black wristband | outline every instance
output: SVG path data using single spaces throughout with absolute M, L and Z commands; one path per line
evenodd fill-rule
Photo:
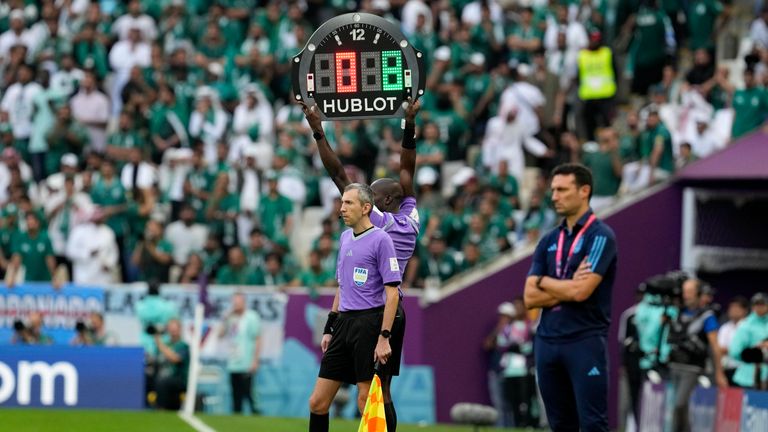
M 333 326 L 337 319 L 338 319 L 339 314 L 340 313 L 331 311 L 332 312 L 329 312 L 327 320 L 324 329 L 323 334 L 333 334 Z
M 403 135 L 402 148 L 409 149 L 416 149 L 415 136 L 415 124 L 411 122 L 406 121 Z
M 318 141 L 323 138 L 324 138 L 324 134 L 320 132 L 313 132 L 313 138 L 317 141 Z

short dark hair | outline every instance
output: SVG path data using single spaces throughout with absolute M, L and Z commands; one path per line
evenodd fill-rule
M 580 188 L 585 185 L 590 187 L 589 199 L 591 199 L 593 191 L 593 177 L 589 168 L 581 164 L 575 163 L 566 163 L 556 166 L 551 173 L 551 177 L 558 175 L 574 175 L 576 186 Z
M 730 304 L 736 304 L 743 308 L 743 309 L 748 310 L 750 309 L 750 304 L 749 300 L 745 297 L 740 295 L 737 295 L 731 299 Z

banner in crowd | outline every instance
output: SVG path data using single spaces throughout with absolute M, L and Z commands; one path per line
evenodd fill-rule
M 103 409 L 142 409 L 144 397 L 144 383 L 143 350 L 139 348 L 113 348 L 55 346 L 5 346 L 0 351 L 0 407 L 96 408 Z
M 207 301 L 210 306 L 203 328 L 203 341 L 201 352 L 201 359 L 225 359 L 228 353 L 226 345 L 219 342 L 218 331 L 223 319 L 230 309 L 232 295 L 237 292 L 245 293 L 249 309 L 257 311 L 261 319 L 262 349 L 262 359 L 279 359 L 282 355 L 284 340 L 286 308 L 288 298 L 287 294 L 262 289 L 227 286 L 209 286 L 207 292 Z M 115 335 L 119 345 L 128 346 L 139 345 L 141 333 L 145 331 L 136 315 L 136 305 L 147 294 L 147 284 L 141 284 L 106 286 L 104 292 L 104 310 L 107 329 Z M 194 308 L 199 299 L 199 288 L 194 285 L 180 285 L 168 284 L 161 287 L 161 296 L 176 305 L 185 331 L 189 337 L 193 328 Z
M 0 344 L 7 344 L 12 342 L 15 333 L 14 324 L 18 321 L 27 326 L 30 312 L 39 312 L 43 317 L 43 333 L 53 338 L 55 344 L 68 344 L 75 337 L 75 326 L 77 322 L 87 319 L 89 312 L 102 312 L 104 295 L 101 289 L 82 287 L 66 286 L 59 290 L 53 289 L 50 284 L 24 284 L 12 288 L 0 287 Z

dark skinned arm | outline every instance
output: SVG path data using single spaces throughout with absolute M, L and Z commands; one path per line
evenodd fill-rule
M 322 128 L 319 112 L 316 105 L 310 107 L 302 102 L 298 102 L 302 105 L 302 109 L 313 133 L 321 135 L 320 139 L 316 140 L 319 154 L 323 164 L 328 174 L 343 195 L 344 190 L 351 182 L 347 176 L 346 172 L 343 165 L 328 143 Z
M 414 129 L 415 131 L 415 117 L 420 108 L 420 103 L 417 98 L 412 104 L 409 97 L 409 104 L 405 111 L 405 128 L 400 156 L 400 183 L 403 189 L 403 193 L 405 197 L 411 197 L 415 196 L 415 190 L 413 185 L 413 181 L 415 173 L 416 157 Z

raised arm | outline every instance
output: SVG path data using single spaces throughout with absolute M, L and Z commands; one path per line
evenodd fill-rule
M 347 185 L 351 183 L 345 172 L 343 165 L 328 143 L 323 130 L 318 110 L 316 105 L 308 106 L 304 102 L 299 102 L 312 131 L 317 144 L 319 154 L 323 164 L 329 176 L 342 194 Z
M 400 183 L 403 189 L 404 197 L 415 196 L 415 192 L 413 184 L 414 182 L 416 159 L 415 140 L 415 118 L 420 108 L 420 103 L 417 98 L 413 103 L 409 97 L 408 102 L 408 106 L 405 111 L 405 126 L 400 157 Z

